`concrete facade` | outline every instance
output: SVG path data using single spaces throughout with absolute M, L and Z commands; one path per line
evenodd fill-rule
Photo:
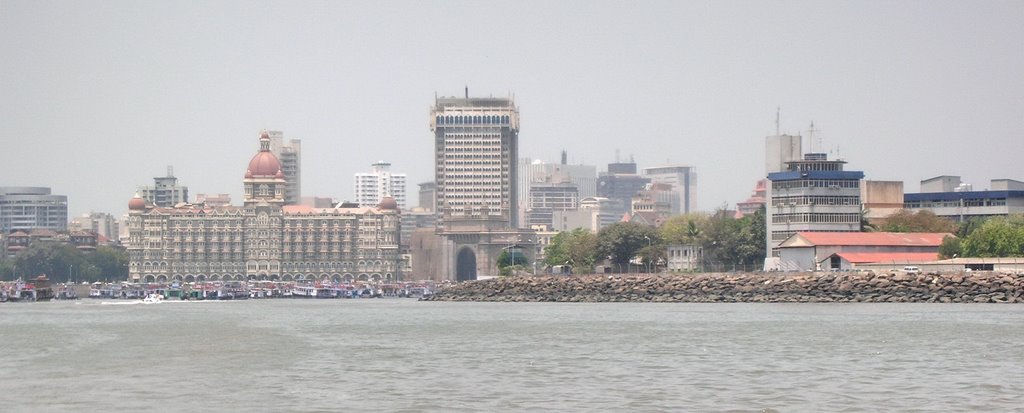
M 799 161 L 802 156 L 802 137 L 798 135 L 773 135 L 765 138 L 766 144 L 765 148 L 766 160 L 766 174 L 787 171 L 787 162 Z
M 902 181 L 883 181 L 863 180 L 861 188 L 861 195 L 862 209 L 864 212 L 864 217 L 870 223 L 874 225 L 879 225 L 884 223 L 885 218 L 899 211 L 904 208 L 904 185 Z
M 778 270 L 771 262 L 771 257 L 779 257 L 778 247 L 785 240 L 800 231 L 835 232 L 859 232 L 861 228 L 861 181 L 865 175 L 860 171 L 843 171 L 844 161 L 829 161 L 826 154 L 806 154 L 804 160 L 788 162 L 786 171 L 770 173 L 768 177 L 769 183 L 767 187 L 768 204 L 766 208 L 766 270 Z
M 378 204 L 386 197 L 392 197 L 397 201 L 401 209 L 406 209 L 406 175 L 402 173 L 394 173 L 390 171 L 391 164 L 384 161 L 379 161 L 372 164 L 372 172 L 364 173 L 356 173 L 354 177 L 355 201 L 359 206 L 374 206 Z
M 143 186 L 138 188 L 139 195 L 148 202 L 160 207 L 172 207 L 179 203 L 185 203 L 189 202 L 188 187 L 184 186 L 178 185 L 178 180 L 173 174 L 173 167 L 167 166 L 167 176 L 161 177 L 154 177 L 154 186 Z
M 651 183 L 658 184 L 668 184 L 676 194 L 676 199 L 673 203 L 672 215 L 689 213 L 697 211 L 697 174 L 694 167 L 690 166 L 663 166 L 661 167 L 643 168 L 643 176 L 649 179 Z
M 61 232 L 67 231 L 68 217 L 68 201 L 66 195 L 53 195 L 49 187 L 0 187 L 0 232 L 7 233 L 17 230 L 29 230 L 37 228 Z
M 271 140 L 270 147 L 271 152 L 279 159 L 284 178 L 287 183 L 287 190 L 285 194 L 285 205 L 297 205 L 301 204 L 301 139 L 291 139 L 286 141 L 283 132 L 279 131 L 267 131 Z

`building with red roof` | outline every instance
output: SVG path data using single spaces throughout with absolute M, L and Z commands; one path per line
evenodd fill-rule
M 779 244 L 781 267 L 785 270 L 848 269 L 857 264 L 884 262 L 909 262 L 932 261 L 938 259 L 939 248 L 945 237 L 954 236 L 948 233 L 902 233 L 880 232 L 797 232 Z

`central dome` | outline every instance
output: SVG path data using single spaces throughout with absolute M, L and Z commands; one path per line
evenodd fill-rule
M 246 177 L 257 176 L 268 176 L 275 177 L 281 170 L 281 166 L 279 160 L 270 150 L 270 141 L 269 134 L 264 130 L 260 136 L 261 149 L 251 160 L 246 173 Z

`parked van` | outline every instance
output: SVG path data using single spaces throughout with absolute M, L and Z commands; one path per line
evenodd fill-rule
M 909 274 L 920 274 L 921 270 L 916 266 L 906 266 L 904 267 L 903 268 L 903 272 Z

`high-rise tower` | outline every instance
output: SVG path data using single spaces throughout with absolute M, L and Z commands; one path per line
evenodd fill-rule
M 268 135 L 270 139 L 270 151 L 278 158 L 287 186 L 285 194 L 285 205 L 296 205 L 301 203 L 301 139 L 295 139 L 285 140 L 283 132 L 279 131 L 268 131 Z
M 517 205 L 518 197 L 516 182 L 517 176 L 519 112 L 511 98 L 468 98 L 468 92 L 465 98 L 445 97 L 437 98 L 431 113 L 430 126 L 435 135 L 435 171 L 438 223 L 441 228 L 448 229 L 458 225 L 460 221 L 488 222 L 488 226 L 518 227 Z
M 401 173 L 391 173 L 390 168 L 391 164 L 382 160 L 372 164 L 372 171 L 368 173 L 358 173 L 354 174 L 355 194 L 355 202 L 361 206 L 368 207 L 376 206 L 386 197 L 393 197 L 402 211 L 406 209 L 406 175 Z

